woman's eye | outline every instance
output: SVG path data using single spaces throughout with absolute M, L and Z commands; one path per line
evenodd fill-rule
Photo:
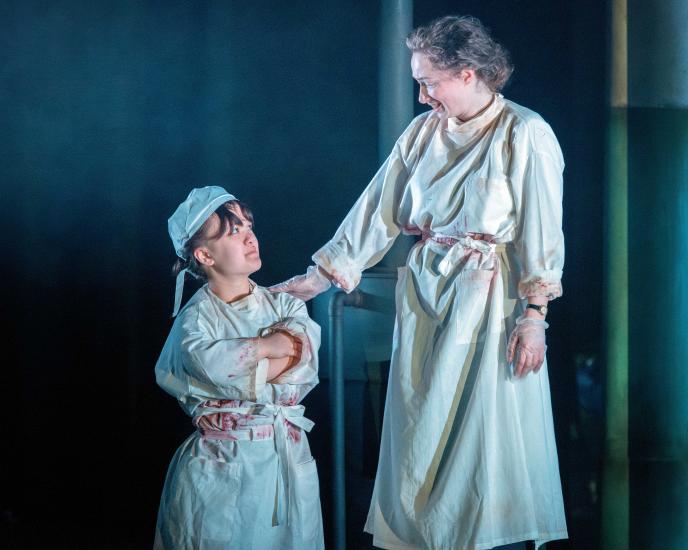
M 232 226 L 230 230 L 230 235 L 233 235 L 239 233 L 239 227 L 237 226 Z

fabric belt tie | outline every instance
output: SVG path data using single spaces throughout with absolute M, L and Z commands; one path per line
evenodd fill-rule
M 291 518 L 290 511 L 294 503 L 295 496 L 292 476 L 294 464 L 288 444 L 288 425 L 293 425 L 307 432 L 311 430 L 315 423 L 304 416 L 305 409 L 304 405 L 294 405 L 286 406 L 269 404 L 252 407 L 202 408 L 202 416 L 218 413 L 234 413 L 244 415 L 260 415 L 271 416 L 262 424 L 252 424 L 252 426 L 259 426 L 272 425 L 274 429 L 274 439 L 278 462 L 279 475 L 277 481 L 278 485 L 273 514 L 273 525 L 291 525 Z M 227 439 L 231 440 L 250 439 L 250 430 L 225 430 L 221 431 L 207 430 L 201 431 L 202 436 L 211 439 Z M 279 490 L 280 483 L 285 490 Z M 281 497 L 286 494 L 286 501 Z
M 506 249 L 506 243 L 494 243 L 479 239 L 475 239 L 469 235 L 459 236 L 449 236 L 436 233 L 423 232 L 422 237 L 423 241 L 431 240 L 440 244 L 448 245 L 449 249 L 447 253 L 440 263 L 438 267 L 439 272 L 444 276 L 448 276 L 466 254 L 472 251 L 476 251 L 484 255 L 493 255 Z M 497 272 L 499 268 L 499 262 L 496 267 Z

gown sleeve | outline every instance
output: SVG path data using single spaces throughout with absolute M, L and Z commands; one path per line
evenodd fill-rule
M 212 322 L 201 312 L 197 311 L 183 319 L 180 342 L 181 356 L 184 368 L 191 377 L 221 388 L 224 399 L 235 399 L 255 401 L 265 387 L 269 363 L 267 359 L 257 360 L 257 348 L 252 338 L 217 338 L 213 336 Z
M 564 238 L 562 228 L 563 173 L 564 163 L 560 147 L 550 127 L 542 120 L 529 122 L 528 138 L 522 153 L 526 158 L 522 176 L 514 178 L 514 194 L 518 215 L 518 227 L 514 242 L 516 252 L 521 264 L 521 274 L 518 283 L 518 292 L 520 299 L 532 296 L 546 296 L 551 300 L 562 295 L 561 279 L 564 261 Z
M 405 152 L 413 142 L 415 131 L 420 125 L 418 116 L 405 131 L 396 143 L 391 153 L 345 218 L 332 239 L 313 255 L 313 261 L 333 277 L 345 291 L 350 292 L 359 284 L 362 271 L 374 265 L 380 261 L 401 231 L 401 224 L 399 220 L 399 206 L 409 175 L 405 158 Z
M 298 404 L 306 394 L 318 384 L 318 351 L 320 344 L 320 326 L 309 318 L 304 302 L 287 294 L 279 294 L 279 298 L 282 302 L 283 316 L 279 321 L 261 331 L 261 336 L 266 336 L 273 332 L 280 330 L 287 332 L 301 342 L 301 355 L 296 364 L 277 378 L 271 381 L 276 394 L 275 398 L 282 404 Z

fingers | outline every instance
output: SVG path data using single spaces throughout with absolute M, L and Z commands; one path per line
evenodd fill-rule
M 346 292 L 350 292 L 350 290 L 349 286 L 345 280 L 341 278 L 333 277 L 333 281 L 335 285 L 336 286 L 342 290 Z
M 303 344 L 299 338 L 294 338 L 293 351 L 293 357 L 300 358 L 302 351 Z
M 300 338 L 288 332 L 284 332 L 285 335 L 289 337 L 290 343 L 290 349 L 287 356 L 288 361 L 287 370 L 297 365 L 301 360 L 302 355 L 303 343 Z
M 526 365 L 530 363 L 531 355 L 527 350 L 521 346 L 518 346 L 516 353 L 516 360 L 514 366 L 514 373 L 517 378 L 521 378 L 527 375 L 530 370 L 526 370 Z
M 533 358 L 532 373 L 538 373 L 544 363 L 545 357 L 546 345 L 539 345 L 533 350 Z
M 511 334 L 508 342 L 507 349 L 507 363 L 512 363 L 514 359 L 514 355 L 516 347 L 518 340 L 518 336 L 517 338 L 515 329 Z
M 534 349 L 521 345 L 516 348 L 516 361 L 514 365 L 514 373 L 515 377 L 520 378 L 527 376 L 531 372 L 535 374 L 539 372 L 544 363 L 545 355 L 545 349 Z
M 297 365 L 301 361 L 302 353 L 302 342 L 298 338 L 294 344 L 293 355 L 290 356 L 289 359 L 288 367 L 291 368 Z
M 286 355 L 290 357 L 300 357 L 301 355 L 303 345 L 301 339 L 289 332 L 285 330 L 281 330 L 277 332 L 279 332 L 288 338 L 288 350 Z
M 536 373 L 541 369 L 545 359 L 545 349 L 546 351 L 544 328 L 543 323 L 532 322 L 518 322 L 511 334 L 507 346 L 507 362 L 512 365 L 512 373 L 515 378 L 522 378 L 526 376 L 531 372 Z
M 279 331 L 285 338 L 285 344 L 283 349 L 285 356 L 289 357 L 293 357 L 296 353 L 295 351 L 296 343 L 295 339 L 288 331 Z
M 535 370 L 533 371 L 537 373 L 541 369 L 544 364 L 546 357 L 547 346 L 545 345 L 542 350 L 541 360 L 539 364 Z

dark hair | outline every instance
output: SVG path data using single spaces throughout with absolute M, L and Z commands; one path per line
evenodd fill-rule
M 478 78 L 494 92 L 500 91 L 505 85 L 513 71 L 508 51 L 491 37 L 489 30 L 475 17 L 467 16 L 445 16 L 413 30 L 406 39 L 406 44 L 410 51 L 424 53 L 435 68 L 442 70 L 460 71 L 469 68 L 474 69 Z
M 209 235 L 212 214 L 203 224 L 189 239 L 184 247 L 184 254 L 188 260 L 177 258 L 172 270 L 175 276 L 179 274 L 183 269 L 187 269 L 190 274 L 198 279 L 207 280 L 207 276 L 203 268 L 197 261 L 193 253 L 199 246 L 203 246 L 208 240 L 214 240 L 220 238 L 235 226 L 243 224 L 239 217 L 230 208 L 236 205 L 246 219 L 253 225 L 253 215 L 250 209 L 243 203 L 237 200 L 233 200 L 225 203 L 215 210 L 214 214 L 218 216 L 220 220 L 220 229 L 213 235 Z

